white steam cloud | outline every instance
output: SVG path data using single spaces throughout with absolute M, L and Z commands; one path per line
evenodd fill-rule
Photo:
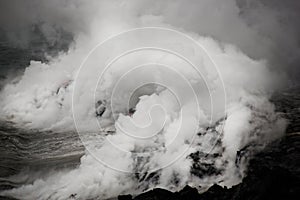
M 286 75 L 280 75 L 269 65 L 274 61 L 270 52 L 278 43 L 272 43 L 273 38 L 266 38 L 255 26 L 262 28 L 261 23 L 251 25 L 241 16 L 241 12 L 249 12 L 232 0 L 220 1 L 212 0 L 190 1 L 117 1 L 35 1 L 23 2 L 24 6 L 31 6 L 38 12 L 29 12 L 21 7 L 19 12 L 12 14 L 17 21 L 24 20 L 22 24 L 26 26 L 34 21 L 42 21 L 46 35 L 53 32 L 58 27 L 74 34 L 74 41 L 68 52 L 62 53 L 47 64 L 37 61 L 32 61 L 25 71 L 19 82 L 6 85 L 2 91 L 0 107 L 3 120 L 9 120 L 28 128 L 62 131 L 74 131 L 74 115 L 79 122 L 77 129 L 87 149 L 79 167 L 67 172 L 58 172 L 46 178 L 37 180 L 32 184 L 0 193 L 23 199 L 66 199 L 75 194 L 77 198 L 84 199 L 99 197 L 103 199 L 126 193 L 136 193 L 154 187 L 161 187 L 176 191 L 187 184 L 195 186 L 209 186 L 217 182 L 227 186 L 237 184 L 245 174 L 248 156 L 238 156 L 243 153 L 251 154 L 261 149 L 268 142 L 284 134 L 285 121 L 276 115 L 274 106 L 269 102 L 270 93 L 278 83 L 283 83 Z M 150 49 L 125 56 L 117 62 L 104 75 L 97 85 L 98 72 L 104 70 L 105 65 L 99 64 L 104 58 L 143 40 L 140 34 L 135 39 L 121 40 L 111 47 L 90 57 L 87 62 L 88 69 L 79 70 L 79 66 L 94 47 L 112 35 L 134 28 L 154 26 L 178 30 L 191 37 L 207 51 L 198 52 L 183 41 L 173 40 L 171 35 L 148 35 L 148 38 L 159 38 L 160 44 L 169 44 L 186 56 L 199 61 L 205 70 L 204 80 L 188 65 L 176 56 Z M 132 66 L 139 66 L 147 62 L 147 66 L 132 70 Z M 225 87 L 226 101 L 223 95 L 221 80 Z M 208 55 L 217 67 L 217 72 L 208 59 Z M 143 86 L 147 82 L 161 84 Z M 215 107 L 213 112 L 208 109 L 211 104 Z M 72 97 L 75 108 L 75 115 L 72 109 Z M 0 22 L 8 28 L 7 22 Z M 94 89 L 98 86 L 93 100 Z M 215 98 L 210 103 L 210 95 Z M 129 93 L 136 88 L 134 95 Z M 208 164 L 213 169 L 207 170 Z M 273 37 L 281 37 L 279 33 Z M 212 122 L 209 115 L 213 115 Z

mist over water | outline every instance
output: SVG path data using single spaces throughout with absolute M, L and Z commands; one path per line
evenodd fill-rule
M 64 34 L 72 34 L 68 50 L 47 56 L 47 62 L 32 60 L 18 80 L 5 85 L 0 93 L 1 121 L 11 122 L 25 130 L 37 130 L 31 134 L 59 134 L 73 137 L 62 144 L 67 146 L 61 154 L 83 147 L 76 145 L 69 149 L 68 145 L 78 143 L 77 132 L 86 150 L 77 166 L 52 170 L 40 175 L 18 187 L 2 191 L 1 194 L 23 199 L 65 199 L 75 197 L 80 199 L 97 198 L 104 199 L 127 193 L 137 193 L 156 187 L 161 187 L 176 191 L 188 184 L 199 188 L 206 188 L 215 183 L 230 187 L 240 182 L 247 172 L 247 162 L 253 154 L 263 149 L 265 145 L 284 134 L 286 123 L 275 111 L 275 107 L 269 100 L 272 92 L 297 81 L 296 65 L 299 52 L 298 38 L 295 21 L 286 19 L 297 15 L 292 5 L 271 4 L 267 1 L 236 1 L 232 0 L 170 1 L 33 1 L 2 3 L 8 12 L 1 13 L 1 28 L 12 45 L 26 46 L 32 32 L 30 27 L 36 25 L 48 43 L 58 43 Z M 114 58 L 130 50 L 134 50 L 113 62 Z M 193 61 L 198 68 L 194 68 L 182 58 Z M 17 177 L 32 176 L 27 172 L 20 172 Z M 15 177 L 6 177 L 6 180 L 15 181 Z M 157 28 L 135 29 L 144 27 L 161 27 Z

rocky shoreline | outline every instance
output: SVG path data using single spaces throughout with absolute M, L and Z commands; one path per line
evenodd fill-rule
M 164 189 L 158 188 L 136 195 L 127 194 L 112 199 L 129 200 L 186 200 L 184 199 L 192 200 L 196 199 L 205 200 L 250 200 L 271 199 L 290 200 L 299 199 L 300 193 L 300 134 L 300 88 L 298 87 L 279 94 L 275 94 L 272 100 L 276 107 L 277 112 L 289 121 L 285 136 L 269 144 L 264 150 L 253 156 L 249 163 L 247 174 L 248 174 L 241 183 L 231 188 L 224 188 L 218 185 L 211 186 L 206 192 L 199 194 L 197 189 L 187 186 L 180 191 L 176 192 L 172 192 Z M 0 200 L 16 200 L 13 198 L 0 196 Z M 77 199 L 76 195 L 68 197 L 70 199 Z M 79 157 L 75 159 L 79 162 Z M 70 140 L 71 144 L 75 143 Z M 48 137 L 52 137 L 50 134 Z
M 120 200 L 184 200 L 192 200 L 196 199 L 205 200 L 255 200 L 266 199 L 295 200 L 299 198 L 300 194 L 300 132 L 288 134 L 283 138 L 268 145 L 264 151 L 259 153 L 253 157 L 249 164 L 248 172 L 248 176 L 245 177 L 241 183 L 231 188 L 222 187 L 218 185 L 214 185 L 205 192 L 201 194 L 194 188 L 187 186 L 178 192 L 170 192 L 170 191 L 158 188 L 152 190 L 138 195 L 134 197 L 131 195 L 125 195 L 117 197 Z

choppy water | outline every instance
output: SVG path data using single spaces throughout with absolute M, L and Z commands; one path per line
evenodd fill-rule
M 25 183 L 31 183 L 36 177 L 41 177 L 54 170 L 70 168 L 74 168 L 79 163 L 80 157 L 84 154 L 84 149 L 78 136 L 76 133 L 69 132 L 65 133 L 59 133 L 48 131 L 24 130 L 17 128 L 12 124 L 7 122 L 2 122 L 0 125 L 0 152 L 1 150 L 0 159 L 0 189 L 10 188 L 19 186 Z M 28 177 L 24 176 L 19 176 L 23 178 L 18 180 L 18 177 L 12 178 L 11 177 L 9 182 L 7 178 L 18 174 L 28 174 Z

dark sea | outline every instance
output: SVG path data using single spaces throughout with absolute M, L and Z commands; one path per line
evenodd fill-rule
M 80 159 L 84 152 L 84 148 L 76 132 L 59 132 L 32 130 L 24 129 L 13 123 L 8 121 L 0 121 L 0 191 L 32 183 L 36 179 L 41 178 L 54 171 L 61 170 L 68 170 L 77 167 L 80 163 Z M 299 163 L 299 150 L 300 114 L 300 87 L 295 86 L 274 94 L 271 101 L 276 105 L 276 109 L 284 118 L 288 119 L 289 123 L 286 132 L 286 136 L 293 135 L 290 148 L 297 148 L 297 153 L 294 158 L 287 158 L 297 162 L 296 167 Z M 0 86 L 3 87 L 3 85 L 12 79 L 12 73 L 16 71 L 15 75 L 21 74 L 31 59 L 44 59 L 43 51 L 29 48 L 12 47 L 4 42 L 0 42 Z M 275 145 L 271 151 L 277 151 L 281 147 Z M 268 159 L 276 161 L 277 157 L 275 156 Z M 287 160 L 285 161 L 287 164 L 291 161 Z

